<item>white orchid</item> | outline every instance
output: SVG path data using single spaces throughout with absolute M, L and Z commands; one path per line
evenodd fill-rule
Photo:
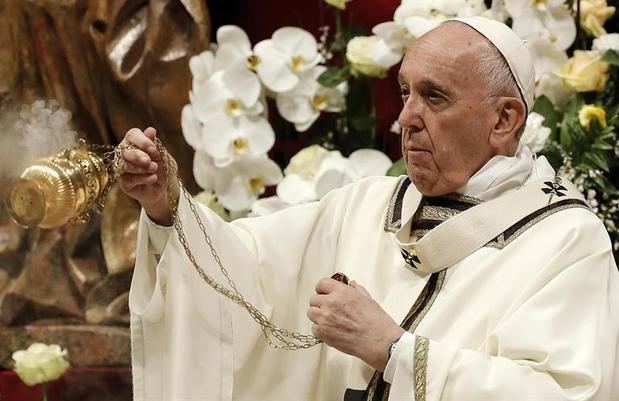
M 213 51 L 208 50 L 196 55 L 192 56 L 189 61 L 189 67 L 192 74 L 194 86 L 198 84 L 207 80 L 212 74 L 215 68 L 214 63 L 215 57 Z
M 543 125 L 545 117 L 535 112 L 531 112 L 528 116 L 526 123 L 525 130 L 521 138 L 521 143 L 529 147 L 533 153 L 540 152 L 543 148 L 545 143 L 551 132 L 551 129 Z
M 248 76 L 253 74 L 238 64 L 226 71 L 218 71 L 207 80 L 194 87 L 190 97 L 192 105 L 184 111 L 182 121 L 187 142 L 196 149 L 202 149 L 215 159 L 216 166 L 224 166 L 239 157 L 248 155 L 255 156 L 266 153 L 274 144 L 275 136 L 272 127 L 262 114 L 265 109 L 260 101 L 260 86 L 256 87 Z M 191 115 L 191 111 L 202 125 L 199 143 L 195 135 L 196 121 Z
M 546 38 L 555 46 L 561 50 L 565 50 L 570 47 L 576 36 L 576 26 L 574 20 L 565 4 L 565 0 L 505 0 L 505 5 L 513 20 L 512 28 L 522 39 L 531 40 L 540 38 Z
M 325 87 L 318 83 L 317 79 L 327 68 L 320 65 L 314 67 L 299 74 L 299 82 L 292 90 L 277 94 L 276 99 L 276 104 L 279 112 L 284 119 L 295 124 L 296 130 L 300 132 L 306 131 L 316 120 L 319 117 L 321 112 L 337 112 L 342 111 L 345 107 L 345 96 L 347 88 L 347 83 L 343 82 L 334 88 Z
M 233 212 L 237 212 L 249 209 L 254 202 L 264 193 L 266 187 L 278 184 L 282 178 L 282 173 L 278 165 L 265 155 L 256 157 L 242 157 L 223 167 L 217 167 L 205 152 L 196 152 L 194 160 L 194 176 L 198 184 L 206 191 L 214 191 L 217 198 L 225 208 Z
M 330 191 L 367 176 L 376 175 L 384 175 L 392 164 L 389 158 L 381 152 L 373 149 L 361 149 L 352 153 L 348 158 L 343 157 L 339 151 L 328 151 L 317 145 L 313 145 L 302 150 L 294 156 L 285 171 L 286 175 L 277 188 L 277 194 L 281 200 L 288 204 L 293 205 L 320 199 Z
M 567 92 L 553 71 L 563 66 L 568 60 L 567 54 L 555 46 L 546 38 L 539 38 L 526 43 L 532 55 L 534 63 L 536 76 L 535 83 L 535 92 L 537 97 L 544 95 L 550 99 L 556 107 L 563 108 L 569 92 Z
M 394 20 L 376 25 L 371 31 L 380 38 L 374 47 L 373 58 L 376 63 L 388 68 L 398 63 L 401 59 L 407 47 L 412 44 L 414 40 L 450 18 L 471 16 L 484 14 L 488 12 L 483 0 L 404 0 L 394 13 Z
M 300 82 L 299 74 L 317 65 L 321 60 L 317 42 L 313 35 L 302 29 L 295 27 L 283 27 L 274 32 L 271 39 L 263 40 L 255 45 L 254 52 L 258 59 L 257 72 L 265 86 L 272 91 L 277 93 L 291 90 Z
M 387 69 L 400 62 L 408 46 L 413 43 L 415 38 L 411 35 L 406 26 L 401 25 L 393 21 L 377 24 L 371 31 L 379 38 L 374 47 L 372 57 L 375 62 Z
M 569 96 L 572 92 L 568 91 L 562 83 L 560 78 L 554 73 L 546 73 L 541 75 L 536 79 L 535 94 L 536 97 L 545 96 L 552 102 L 554 106 L 560 109 L 564 109 L 567 103 Z

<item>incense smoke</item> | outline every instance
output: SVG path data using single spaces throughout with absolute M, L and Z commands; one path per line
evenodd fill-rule
M 76 143 L 77 133 L 70 126 L 71 113 L 60 107 L 56 101 L 47 101 L 39 100 L 30 105 L 26 105 L 16 108 L 0 111 L 0 196 L 4 199 L 5 191 L 12 181 L 19 177 L 24 169 L 40 158 L 54 155 L 64 148 L 72 146 Z

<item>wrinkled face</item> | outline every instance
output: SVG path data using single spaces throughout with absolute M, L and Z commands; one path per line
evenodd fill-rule
M 408 174 L 417 189 L 426 196 L 440 196 L 457 190 L 495 154 L 488 140 L 496 121 L 496 113 L 482 101 L 488 96 L 484 80 L 474 73 L 475 53 L 486 50 L 483 36 L 465 25 L 448 25 L 433 30 L 416 41 L 406 54 L 402 63 L 398 78 L 404 103 L 398 121 L 402 129 L 402 150 Z

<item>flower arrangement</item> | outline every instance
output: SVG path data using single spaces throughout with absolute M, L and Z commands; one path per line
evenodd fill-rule
M 615 250 L 619 250 L 619 181 L 617 171 L 619 112 L 617 98 L 619 35 L 606 25 L 617 11 L 604 0 L 404 0 L 394 11 L 393 20 L 377 24 L 370 34 L 362 29 L 342 26 L 340 14 L 354 0 L 323 0 L 334 9 L 334 32 L 329 26 L 321 28 L 319 38 L 297 27 L 286 27 L 276 30 L 270 38 L 253 45 L 240 27 L 224 26 L 217 31 L 217 46 L 191 59 L 190 66 L 194 79 L 190 100 L 182 114 L 182 127 L 187 142 L 196 150 L 194 173 L 197 183 L 236 216 L 265 214 L 295 204 L 320 199 L 327 191 L 368 175 L 388 173 L 394 175 L 406 173 L 401 159 L 393 164 L 378 148 L 373 80 L 384 78 L 390 69 L 400 62 L 407 47 L 423 34 L 449 18 L 480 15 L 505 22 L 526 42 L 535 59 L 537 99 L 521 140 L 536 153 L 546 156 L 560 173 L 574 182 L 585 194 L 592 208 L 604 222 L 612 238 Z M 290 137 L 290 131 L 298 134 L 308 146 L 292 157 L 284 172 L 266 155 L 275 143 Z M 277 185 L 275 196 L 258 200 L 268 185 Z M 398 133 L 399 128 L 395 122 L 391 131 Z

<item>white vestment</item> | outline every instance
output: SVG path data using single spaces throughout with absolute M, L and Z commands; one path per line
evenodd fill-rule
M 492 400 L 619 400 L 619 278 L 608 236 L 600 220 L 586 208 L 567 208 L 529 222 L 507 239 L 478 249 L 438 274 L 424 265 L 414 269 L 402 256 L 403 231 L 422 198 L 411 184 L 398 203 L 396 196 L 403 179 L 375 176 L 333 191 L 318 202 L 301 205 L 266 216 L 225 223 L 211 211 L 202 208 L 200 216 L 226 269 L 242 295 L 280 327 L 310 334 L 312 325 L 306 316 L 308 301 L 318 280 L 339 271 L 360 283 L 397 323 L 404 320 L 431 277 L 440 279 L 429 302 L 417 315 L 413 332 L 404 335 L 390 359 L 383 377 L 390 383 L 389 400 L 465 401 Z M 302 351 L 273 350 L 267 344 L 259 327 L 242 308 L 213 291 L 199 276 L 187 258 L 175 232 L 152 224 L 143 212 L 140 224 L 136 265 L 130 295 L 134 396 L 137 401 L 177 400 L 182 401 L 234 400 L 239 401 L 341 401 L 355 390 L 364 390 L 375 371 L 362 361 L 322 344 Z M 474 176 L 460 193 L 485 201 L 507 197 L 545 176 L 552 181 L 554 173 L 544 158 L 534 161 L 522 147 L 514 158 L 495 157 Z M 188 201 L 181 195 L 178 211 L 191 249 L 199 264 L 221 284 L 227 285 L 190 211 Z M 457 235 L 439 250 L 447 255 L 458 240 Z M 486 201 L 458 215 L 483 207 Z

